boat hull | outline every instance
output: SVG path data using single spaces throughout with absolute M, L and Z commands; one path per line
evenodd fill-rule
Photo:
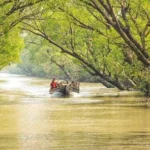
M 50 89 L 49 93 L 50 91 L 50 94 L 56 93 L 60 93 L 64 95 L 70 95 L 70 91 L 71 92 L 68 86 L 64 85 L 66 86 L 64 86 L 57 88 Z
M 58 88 L 54 88 L 49 90 L 50 94 L 56 93 L 60 93 L 64 95 L 69 95 L 73 92 L 75 92 L 79 93 L 79 89 L 73 88 L 67 85 L 64 85 Z

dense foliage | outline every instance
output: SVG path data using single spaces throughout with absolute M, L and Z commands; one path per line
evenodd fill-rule
M 22 23 L 20 23 L 24 20 L 28 20 L 29 21 L 32 17 L 36 16 L 39 12 L 37 4 L 41 3 L 43 0 L 0 0 L 0 69 L 1 69 L 11 63 L 20 61 L 19 60 L 19 56 L 20 52 L 23 47 L 23 41 L 20 35 L 21 35 L 21 27 Z
M 98 77 L 99 81 L 103 83 L 107 87 L 116 87 L 121 90 L 128 89 L 142 89 L 148 96 L 150 93 L 150 42 L 150 13 L 149 0 L 135 0 L 131 1 L 127 0 L 75 0 L 43 0 L 38 7 L 39 13 L 32 13 L 37 11 L 37 5 L 32 3 L 33 7 L 31 7 L 29 12 L 33 19 L 23 19 L 20 21 L 22 26 L 21 29 L 25 32 L 31 33 L 41 38 L 43 43 L 41 47 L 37 49 L 31 48 L 32 49 L 29 53 L 28 56 L 34 55 L 34 64 L 43 68 L 47 66 L 52 66 L 51 63 L 55 64 L 53 68 L 58 67 L 51 72 L 59 74 L 57 68 L 61 69 L 68 78 L 73 78 L 72 69 L 78 66 L 76 72 L 81 67 L 93 76 Z M 34 39 L 31 43 L 35 42 Z M 72 67 L 74 63 L 75 67 Z M 40 44 L 39 40 L 37 43 Z
M 50 78 L 54 78 L 54 77 L 61 80 L 67 80 L 86 81 L 97 81 L 97 79 L 88 74 L 80 64 L 80 63 L 73 58 L 65 54 L 55 51 L 55 47 L 51 47 L 46 44 L 43 40 L 43 39 L 38 37 L 38 38 L 33 35 L 29 34 L 25 39 L 26 46 L 22 52 L 21 57 L 21 63 L 12 65 L 9 67 L 7 67 L 7 70 L 12 73 L 23 74 L 30 76 L 34 76 Z

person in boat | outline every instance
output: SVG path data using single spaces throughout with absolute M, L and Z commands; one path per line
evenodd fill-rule
M 55 78 L 53 78 L 50 84 L 50 89 L 54 89 L 58 87 L 58 85 L 56 81 L 55 82 Z
M 67 79 L 66 84 L 69 84 L 69 81 Z
M 69 81 L 62 81 L 62 84 L 65 85 L 69 85 Z
M 70 87 L 74 88 L 79 89 L 79 83 L 77 82 L 71 81 Z
M 59 87 L 59 88 L 63 86 L 63 82 L 59 82 L 61 83 L 57 83 L 57 87 Z
M 71 80 L 70 87 L 75 87 L 75 83 L 76 82 L 72 81 Z

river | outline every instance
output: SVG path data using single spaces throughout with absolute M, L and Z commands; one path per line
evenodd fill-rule
M 50 80 L 46 79 L 34 78 L 3 73 L 0 73 L 0 150 L 150 150 L 150 99 L 142 96 L 130 96 L 133 94 L 126 92 L 122 92 L 119 94 L 125 93 L 129 94 L 122 96 L 118 96 L 118 90 L 114 89 L 108 89 L 97 83 L 81 83 L 81 91 L 79 94 L 75 94 L 69 97 L 62 97 L 58 95 L 51 95 L 48 93 Z

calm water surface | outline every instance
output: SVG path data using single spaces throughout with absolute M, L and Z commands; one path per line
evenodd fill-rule
M 75 94 L 70 97 L 62 97 L 58 95 L 49 95 L 48 91 L 49 89 L 49 80 L 7 74 L 1 73 L 0 76 L 0 150 L 150 150 L 150 98 L 140 97 L 100 97 L 96 96 L 97 92 L 105 95 L 109 93 L 115 94 L 118 90 L 114 89 L 109 90 L 105 88 L 100 84 L 81 84 L 81 90 L 80 94 Z

